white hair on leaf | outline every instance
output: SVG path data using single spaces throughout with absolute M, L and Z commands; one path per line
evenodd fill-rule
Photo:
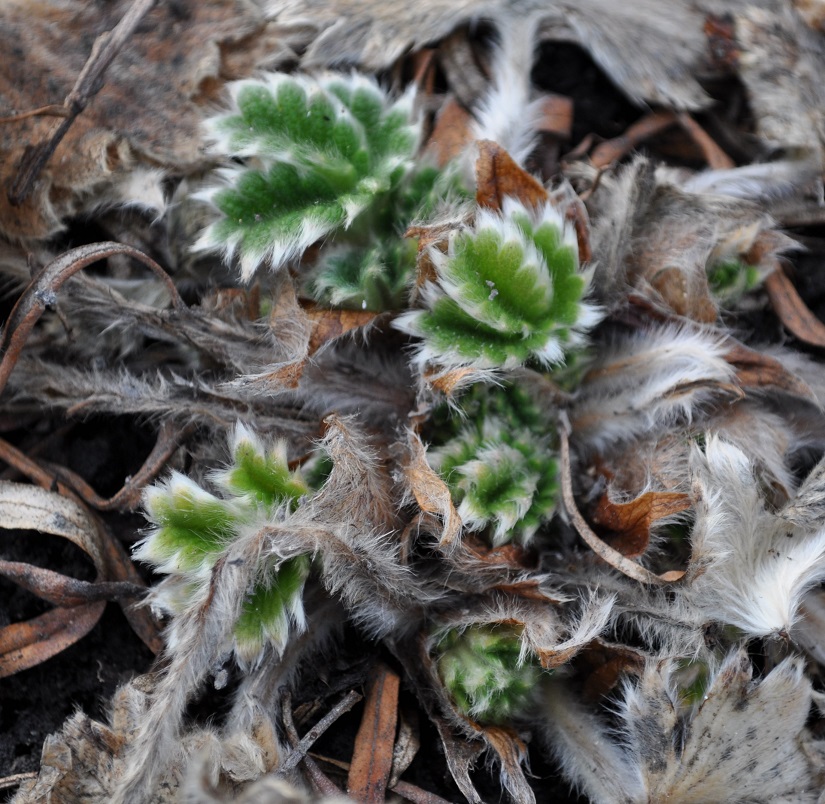
M 618 341 L 599 358 L 585 375 L 580 394 L 571 416 L 574 431 L 589 448 L 602 449 L 612 443 L 626 441 L 681 421 L 689 424 L 709 402 L 730 396 L 734 369 L 725 359 L 726 346 L 722 337 L 709 331 L 672 326 L 639 331 Z
M 812 533 L 796 527 L 767 510 L 761 498 L 753 464 L 741 450 L 716 436 L 708 436 L 704 454 L 696 447 L 693 453 L 696 522 L 692 534 L 692 559 L 685 599 L 710 621 L 716 621 L 739 627 L 748 637 L 765 637 L 788 633 L 794 625 L 803 596 L 815 584 L 825 579 L 825 526 Z
M 523 20 L 512 14 L 508 17 L 500 16 L 497 21 L 500 40 L 493 54 L 492 83 L 491 88 L 481 101 L 475 113 L 477 119 L 472 131 L 477 140 L 492 140 L 502 146 L 518 164 L 523 164 L 536 147 L 538 130 L 542 114 L 541 100 L 531 101 L 531 83 L 530 78 L 536 47 L 537 20 L 530 15 Z
M 753 680 L 751 666 L 745 651 L 733 651 L 711 675 L 704 695 L 693 707 L 683 700 L 678 680 L 679 661 L 649 659 L 638 683 L 627 683 L 614 711 L 620 723 L 618 732 L 579 700 L 566 684 L 554 680 L 546 685 L 544 697 L 544 737 L 562 765 L 563 773 L 596 804 L 646 804 L 652 801 L 677 801 L 683 804 L 729 801 L 772 801 L 817 802 L 821 785 L 822 748 L 806 730 L 805 725 L 814 695 L 799 658 L 789 657 L 760 680 Z

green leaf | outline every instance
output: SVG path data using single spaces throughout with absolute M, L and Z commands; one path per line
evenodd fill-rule
M 446 256 L 434 247 L 429 252 L 437 273 L 437 281 L 426 286 L 423 295 L 427 309 L 406 314 L 395 321 L 398 327 L 423 339 L 417 354 L 418 362 L 432 362 L 446 367 L 513 368 L 533 359 L 544 366 L 563 363 L 565 350 L 583 343 L 584 333 L 598 321 L 598 311 L 582 300 L 588 287 L 585 277 L 579 272 L 576 236 L 551 204 L 533 210 L 508 197 L 500 214 L 483 210 L 478 213 L 475 224 L 452 236 Z
M 450 629 L 440 638 L 435 647 L 436 663 L 440 677 L 459 710 L 468 716 L 485 723 L 504 723 L 525 712 L 542 674 L 540 666 L 530 657 L 524 659 L 519 628 L 504 624 L 476 624 L 463 629 Z
M 558 491 L 556 451 L 553 447 L 555 434 L 526 394 L 512 384 L 502 387 L 478 386 L 460 400 L 460 415 L 455 415 L 450 424 L 440 424 L 441 444 L 430 451 L 431 462 L 449 486 L 463 524 L 470 530 L 488 532 L 493 547 L 515 540 L 525 545 L 555 511 Z
M 287 502 L 292 509 L 303 496 L 309 493 L 309 488 L 299 471 L 291 472 L 288 465 L 285 442 L 279 441 L 267 448 L 245 426 L 238 424 L 236 428 L 232 446 L 232 463 L 226 470 L 215 474 L 215 481 L 232 494 L 248 497 L 270 509 Z
M 382 241 L 371 247 L 365 248 L 352 245 L 332 250 L 322 256 L 319 262 L 317 274 L 310 285 L 310 294 L 321 304 L 349 309 L 370 310 L 377 312 L 402 308 L 415 266 L 417 247 L 414 241 L 397 237 Z
M 728 303 L 732 303 L 736 301 L 749 291 L 757 287 L 763 279 L 758 267 L 746 263 L 738 259 L 729 259 L 717 262 L 708 267 L 708 282 L 712 292 L 719 299 Z
M 248 163 L 226 168 L 218 173 L 223 182 L 198 195 L 213 204 L 224 216 L 206 229 L 195 247 L 222 250 L 228 260 L 239 254 L 242 277 L 247 280 L 263 261 L 277 268 L 298 257 L 314 242 L 350 227 L 362 213 L 379 217 L 395 205 L 384 196 L 395 193 L 413 169 L 413 159 L 421 127 L 412 121 L 411 96 L 392 102 L 376 84 L 358 75 L 317 79 L 273 73 L 264 79 L 238 82 L 232 89 L 233 111 L 208 121 L 217 152 L 226 156 L 249 159 Z M 423 180 L 433 188 L 434 176 Z
M 211 474 L 211 479 L 227 499 L 220 499 L 180 473 L 173 473 L 170 479 L 147 490 L 144 498 L 147 516 L 155 528 L 138 547 L 134 556 L 153 564 L 157 570 L 172 577 L 162 583 L 156 601 L 173 616 L 202 603 L 204 585 L 208 583 L 209 572 L 232 545 L 244 528 L 261 529 L 282 520 L 311 491 L 299 471 L 289 471 L 285 442 L 266 443 L 242 425 L 237 424 L 231 446 L 231 462 L 227 468 Z M 256 570 L 258 580 L 245 602 L 235 627 L 235 648 L 240 661 L 248 663 L 259 657 L 266 644 L 271 644 L 279 652 L 283 650 L 292 629 L 303 630 L 305 626 L 302 596 L 311 561 L 310 556 L 295 556 L 279 563 L 270 557 L 267 566 Z
M 267 643 L 271 643 L 278 653 L 284 648 L 288 640 L 291 621 L 301 630 L 305 627 L 302 600 L 303 589 L 310 570 L 311 562 L 309 556 L 298 556 L 283 562 L 276 570 L 268 572 L 264 579 L 258 582 L 245 602 L 234 632 L 237 651 L 242 660 L 250 662 L 260 655 Z
M 144 498 L 148 518 L 156 528 L 139 546 L 135 556 L 154 564 L 163 572 L 185 573 L 211 565 L 233 536 L 237 521 L 237 514 L 223 501 L 206 492 L 184 475 L 174 472 L 167 482 L 148 489 Z

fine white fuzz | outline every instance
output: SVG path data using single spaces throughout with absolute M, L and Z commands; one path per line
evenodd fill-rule
M 692 580 L 685 593 L 687 599 L 710 619 L 738 627 L 750 637 L 763 637 L 789 633 L 798 615 L 798 608 L 807 590 L 825 578 L 825 527 L 811 533 L 792 525 L 766 509 L 760 496 L 753 465 L 741 450 L 715 436 L 708 436 L 704 454 L 696 447 L 693 455 L 696 522 L 692 536 Z
M 732 652 L 710 678 L 704 695 L 693 708 L 679 686 L 679 662 L 649 660 L 638 684 L 627 684 L 616 709 L 621 729 L 618 737 L 562 683 L 553 682 L 545 686 L 545 737 L 562 764 L 563 772 L 596 804 L 614 803 L 643 804 L 653 801 L 671 801 L 687 804 L 728 801 L 755 802 L 777 801 L 816 802 L 821 785 L 814 745 L 804 727 L 812 701 L 812 691 L 799 658 L 788 658 L 762 680 L 754 681 L 746 652 Z
M 532 17 L 521 19 L 516 15 L 499 17 L 499 42 L 493 54 L 493 73 L 491 87 L 476 111 L 476 121 L 473 130 L 476 140 L 492 140 L 502 146 L 518 164 L 523 164 L 535 148 L 538 128 L 541 121 L 541 100 L 530 103 L 531 87 L 530 75 L 535 55 L 535 36 L 538 29 L 537 20 Z
M 723 358 L 727 349 L 722 338 L 704 330 L 668 326 L 657 329 L 643 330 L 622 339 L 598 357 L 584 378 L 579 398 L 571 415 L 574 431 L 589 446 L 599 450 L 614 442 L 629 440 L 680 422 L 690 423 L 705 406 L 730 394 L 735 369 Z

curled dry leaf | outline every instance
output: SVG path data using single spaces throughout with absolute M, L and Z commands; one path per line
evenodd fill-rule
M 595 534 L 579 512 L 574 499 L 571 481 L 569 438 L 562 427 L 560 431 L 561 453 L 561 473 L 562 493 L 566 511 L 578 533 L 597 555 L 613 567 L 628 576 L 644 584 L 663 585 L 678 580 L 685 574 L 681 571 L 670 571 L 661 575 L 657 575 L 642 567 L 608 545 Z
M 476 164 L 476 172 L 477 186 L 476 199 L 479 206 L 500 211 L 505 197 L 510 196 L 516 198 L 526 206 L 537 206 L 548 199 L 548 193 L 538 181 L 517 164 L 507 152 L 497 144 L 488 140 L 483 140 L 478 143 L 479 154 Z
M 766 278 L 765 285 L 772 307 L 786 328 L 804 343 L 821 348 L 825 348 L 825 325 L 810 310 L 801 298 L 779 263 L 773 272 Z
M 427 513 L 437 514 L 443 520 L 443 528 L 439 544 L 443 548 L 455 543 L 461 532 L 461 520 L 453 504 L 449 488 L 428 463 L 425 449 L 418 435 L 409 430 L 408 435 L 408 446 L 410 453 L 410 459 L 404 471 L 411 490 L 420 508 Z
M 622 503 L 613 502 L 606 493 L 601 496 L 592 517 L 595 523 L 612 531 L 617 534 L 608 541 L 626 557 L 636 558 L 644 554 L 649 543 L 651 526 L 658 520 L 687 510 L 691 504 L 689 495 L 677 492 L 649 491 L 629 501 Z
M 58 494 L 36 487 L 0 480 L 0 525 L 7 529 L 35 530 L 68 539 L 87 554 L 93 562 L 99 581 L 107 578 L 106 561 L 99 533 L 94 523 L 76 503 Z M 97 622 L 105 607 L 105 600 L 54 609 L 26 623 L 13 624 L 0 630 L 0 677 L 4 677 L 36 665 L 65 649 L 86 635 Z M 14 581 L 19 567 L 3 566 L 0 572 Z M 58 591 L 68 592 L 69 581 L 63 583 L 62 579 L 53 585 L 54 597 Z M 33 576 L 42 583 L 43 575 L 38 576 L 37 567 L 25 574 L 30 580 Z M 61 591 L 54 586 L 64 586 Z

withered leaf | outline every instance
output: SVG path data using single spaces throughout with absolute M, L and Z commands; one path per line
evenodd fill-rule
M 549 198 L 547 192 L 539 182 L 516 163 L 500 145 L 488 140 L 483 140 L 478 142 L 479 154 L 476 164 L 477 189 L 476 196 L 477 203 L 481 206 L 496 210 L 501 210 L 504 197 L 513 196 L 529 206 L 536 206 Z
M 246 0 L 185 0 L 173 4 L 157 3 L 108 68 L 103 88 L 75 121 L 40 175 L 32 195 L 20 206 L 11 206 L 7 196 L 25 148 L 50 138 L 57 118 L 38 115 L 0 125 L 0 233 L 12 239 L 46 238 L 61 228 L 63 219 L 101 201 L 130 202 L 143 206 L 163 203 L 159 180 L 151 171 L 160 168 L 181 175 L 205 166 L 200 123 L 204 101 L 213 102 L 228 74 L 248 75 L 264 57 L 254 38 L 268 36 L 267 45 L 272 47 L 271 33 L 257 7 Z M 131 5 L 127 0 L 120 0 L 97 8 L 81 2 L 49 2 L 35 5 L 5 4 L 0 11 L 0 51 L 9 55 L 0 68 L 0 115 L 64 102 L 88 56 L 95 37 L 113 28 Z M 277 63 L 277 52 L 268 59 Z
M 786 328 L 795 336 L 805 343 L 816 347 L 825 348 L 825 325 L 810 310 L 801 298 L 790 280 L 779 265 L 777 269 L 770 274 L 765 281 L 765 285 L 772 307 Z
M 731 340 L 731 347 L 725 354 L 726 361 L 735 367 L 737 380 L 743 388 L 775 388 L 816 402 L 815 394 L 805 382 L 783 366 L 779 360 Z
M 573 40 L 582 46 L 627 96 L 643 105 L 650 102 L 690 109 L 706 106 L 709 99 L 691 74 L 707 47 L 703 31 L 704 14 L 685 0 L 669 3 L 667 14 L 651 13 L 648 3 L 616 5 L 605 0 L 582 0 L 575 4 L 537 0 L 427 0 L 414 4 L 381 0 L 275 0 L 269 4 L 276 21 L 285 26 L 313 26 L 314 32 L 306 37 L 307 48 L 302 60 L 305 66 L 331 66 L 351 63 L 367 70 L 385 69 L 405 53 L 443 38 L 482 15 L 488 20 L 506 19 L 515 15 L 534 18 L 542 40 Z
M 445 101 L 436 118 L 435 125 L 426 146 L 426 151 L 434 156 L 439 166 L 443 166 L 453 159 L 459 156 L 462 152 L 472 141 L 472 127 L 473 119 L 469 112 L 454 98 L 450 97 Z
M 410 452 L 410 460 L 404 470 L 406 478 L 420 508 L 425 512 L 439 515 L 444 523 L 439 545 L 443 548 L 454 543 L 460 534 L 461 520 L 453 504 L 449 488 L 428 463 L 424 447 L 418 435 L 410 431 L 408 435 L 408 445 Z
M 304 310 L 311 326 L 311 332 L 308 345 L 308 355 L 313 355 L 320 349 L 343 335 L 356 329 L 365 327 L 374 322 L 379 314 L 371 311 L 340 309 L 324 309 L 312 304 L 304 304 Z
M 591 517 L 595 523 L 613 531 L 617 535 L 607 541 L 626 557 L 636 558 L 644 554 L 649 542 L 651 525 L 662 518 L 687 510 L 691 504 L 689 495 L 677 492 L 649 491 L 627 502 L 619 503 L 611 501 L 606 493 L 601 496 Z
M 71 500 L 58 494 L 38 487 L 0 480 L 0 525 L 7 529 L 35 530 L 64 538 L 75 544 L 91 558 L 99 579 L 107 580 L 106 559 L 98 530 L 82 508 Z M 94 627 L 105 607 L 105 600 L 76 606 L 56 608 L 28 622 L 11 624 L 0 630 L 0 678 L 37 665 L 78 641 Z
M 645 656 L 640 652 L 625 645 L 610 643 L 598 638 L 587 645 L 574 660 L 576 670 L 584 680 L 582 691 L 585 700 L 595 701 L 611 692 L 623 676 L 629 673 L 639 675 L 644 667 Z

